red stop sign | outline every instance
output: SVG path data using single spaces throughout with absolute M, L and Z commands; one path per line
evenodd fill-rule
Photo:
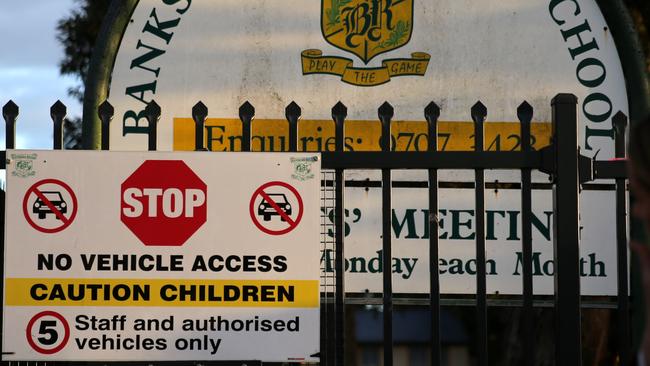
M 181 160 L 147 160 L 124 181 L 121 186 L 121 220 L 146 246 L 181 246 L 206 222 L 207 200 L 207 185 Z

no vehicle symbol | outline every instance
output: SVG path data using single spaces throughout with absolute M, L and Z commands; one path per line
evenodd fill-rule
M 53 354 L 62 350 L 66 345 L 70 336 L 70 328 L 68 323 L 62 315 L 53 311 L 43 311 L 33 316 L 28 323 L 26 330 L 27 341 L 32 348 L 39 353 L 44 354 Z
M 278 181 L 273 181 L 260 186 L 253 194 L 251 199 L 249 208 L 252 221 L 261 231 L 271 235 L 282 235 L 291 231 L 297 227 L 302 217 L 304 209 L 302 199 L 298 191 L 292 186 L 284 182 Z
M 55 233 L 63 230 L 69 226 L 73 221 L 77 212 L 77 199 L 72 189 L 65 182 L 55 179 L 44 179 L 32 185 L 26 192 L 23 201 L 23 212 L 26 220 L 33 228 L 41 232 L 48 233 Z

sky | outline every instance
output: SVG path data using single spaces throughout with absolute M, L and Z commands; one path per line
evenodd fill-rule
M 58 21 L 68 15 L 75 4 L 75 0 L 31 0 L 27 1 L 1 1 L 2 7 L 0 11 L 0 43 L 2 47 L 0 54 L 0 107 L 11 99 L 21 108 L 16 127 L 16 149 L 52 149 L 52 130 L 53 124 L 49 114 L 50 106 L 60 99 L 67 107 L 69 117 L 81 116 L 81 105 L 76 99 L 69 96 L 67 90 L 78 83 L 75 77 L 61 77 L 57 66 L 63 55 L 63 48 L 56 39 L 55 27 Z M 0 148 L 5 149 L 5 123 L 2 119 L 0 138 Z

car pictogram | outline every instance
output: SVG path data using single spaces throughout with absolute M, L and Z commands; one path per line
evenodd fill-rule
M 67 205 L 60 192 L 56 191 L 43 191 L 42 194 L 54 207 L 57 210 L 62 214 L 67 213 Z M 45 219 L 48 214 L 53 214 L 58 220 L 59 218 L 39 196 L 33 204 L 32 211 L 34 214 L 38 214 L 38 219 Z
M 258 208 L 258 216 L 263 216 L 264 221 L 271 221 L 271 216 L 276 215 L 280 216 L 281 221 L 286 221 L 284 217 L 269 203 L 265 197 L 260 204 Z M 268 198 L 274 202 L 281 210 L 289 216 L 292 214 L 292 209 L 290 204 L 287 199 L 286 195 L 282 193 L 269 193 Z

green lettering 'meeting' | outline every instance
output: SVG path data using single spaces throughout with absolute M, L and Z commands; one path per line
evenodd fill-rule
M 462 210 L 440 209 L 436 218 L 430 217 L 428 209 L 405 209 L 401 215 L 399 210 L 392 210 L 392 228 L 396 239 L 429 239 L 429 220 L 437 220 L 438 235 L 440 239 L 459 240 L 473 240 L 475 237 L 473 216 L 475 215 L 474 210 Z M 508 210 L 486 210 L 486 240 L 497 240 L 504 239 L 508 241 L 519 241 L 520 211 Z M 551 241 L 551 225 L 552 211 L 544 211 L 542 215 L 538 216 L 533 213 L 531 217 L 531 225 L 547 240 Z M 507 229 L 506 237 L 500 237 L 496 229 L 499 224 Z M 451 229 L 445 230 L 444 219 L 449 214 L 451 218 Z M 417 223 L 422 223 L 424 228 L 420 236 Z
M 419 238 L 416 231 L 415 220 L 414 215 L 417 210 L 415 209 L 406 209 L 403 220 L 400 222 L 394 209 L 392 212 L 392 225 L 396 238 L 400 238 L 401 233 L 405 224 L 407 227 L 407 233 L 405 237 L 406 239 Z
M 533 213 L 531 217 L 531 222 L 534 228 L 536 228 L 539 233 L 543 235 L 546 240 L 551 240 L 551 218 L 553 214 L 553 211 L 544 211 L 546 218 L 546 225 Z

